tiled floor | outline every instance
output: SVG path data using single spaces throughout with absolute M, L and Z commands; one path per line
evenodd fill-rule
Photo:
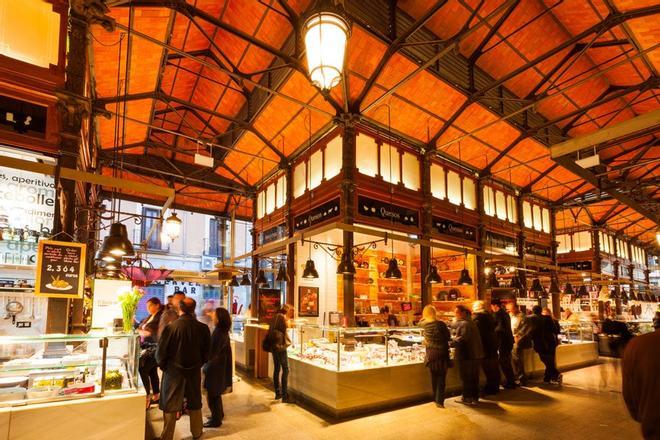
M 504 439 L 508 440 L 545 438 L 554 440 L 567 439 L 641 439 L 638 425 L 629 417 L 622 400 L 619 364 L 616 360 L 603 359 L 599 365 L 564 373 L 564 386 L 560 389 L 534 382 L 528 388 L 502 391 L 495 399 L 482 401 L 477 407 L 466 407 L 449 398 L 444 409 L 438 409 L 431 402 L 369 416 L 340 421 L 326 420 L 294 404 L 284 404 L 272 400 L 272 392 L 260 385 L 243 381 L 237 383 L 232 394 L 225 397 L 225 420 L 222 428 L 205 430 L 204 439 L 219 438 L 261 440 L 285 439 L 289 440 L 306 439 L 397 439 Z M 149 411 L 150 422 L 147 431 L 154 430 L 158 435 L 162 426 L 162 414 L 155 408 Z M 185 416 L 177 423 L 176 439 L 189 439 L 188 420 Z

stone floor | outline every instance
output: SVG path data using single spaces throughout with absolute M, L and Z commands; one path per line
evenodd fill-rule
M 565 439 L 641 439 L 638 425 L 630 419 L 622 399 L 619 360 L 603 359 L 598 365 L 564 373 L 564 386 L 560 388 L 532 382 L 528 388 L 502 391 L 496 398 L 482 401 L 477 407 L 467 407 L 455 402 L 453 397 L 447 400 L 445 409 L 438 409 L 431 402 L 368 416 L 339 421 L 327 420 L 294 404 L 285 404 L 272 400 L 272 392 L 259 383 L 241 381 L 236 384 L 233 393 L 224 397 L 226 418 L 221 428 L 205 430 L 204 439 L 220 438 L 260 440 L 285 439 L 289 440 L 306 439 L 394 439 L 398 440 L 413 439 L 527 439 L 546 438 L 554 440 Z M 151 439 L 149 431 L 159 434 L 162 427 L 162 413 L 154 408 L 148 412 L 147 440 Z M 176 439 L 190 439 L 188 419 L 184 415 L 177 425 Z

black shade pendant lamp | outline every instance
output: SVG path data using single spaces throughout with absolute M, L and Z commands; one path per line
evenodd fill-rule
M 551 277 L 549 291 L 550 294 L 560 294 L 561 292 L 557 278 L 554 274 Z
M 258 272 L 258 274 L 256 280 L 256 284 L 262 286 L 268 286 L 269 284 L 268 280 L 266 279 L 264 270 L 262 269 L 261 268 Z
M 112 262 L 116 261 L 117 257 L 113 256 L 113 255 L 106 252 L 103 252 L 101 248 L 96 252 L 95 259 L 96 260 L 108 262 Z
M 355 274 L 356 270 L 350 254 L 349 252 L 343 252 L 341 256 L 340 262 L 337 268 L 337 274 Z
M 567 282 L 565 286 L 564 291 L 563 293 L 567 295 L 575 295 L 575 292 L 570 282 Z
M 310 258 L 306 262 L 302 277 L 306 279 L 315 279 L 319 278 L 319 275 L 317 270 L 316 270 L 314 261 Z M 311 248 L 311 243 L 310 246 Z
M 432 264 L 430 264 L 428 272 L 425 281 L 428 284 L 437 284 L 442 282 L 442 279 L 437 270 L 437 266 Z
M 492 288 L 496 288 L 500 287 L 499 282 L 497 278 L 497 275 L 494 269 L 491 269 L 488 275 L 487 284 L 488 287 L 492 289 Z
M 542 294 L 546 292 L 542 285 L 539 278 L 534 278 L 532 283 L 531 290 L 533 292 L 538 294 Z
M 402 273 L 398 265 L 397 260 L 392 253 L 392 258 L 390 258 L 388 263 L 388 267 L 385 273 L 385 279 L 402 279 Z
M 579 289 L 578 290 L 578 296 L 582 298 L 583 297 L 589 297 L 589 293 L 585 285 L 581 285 Z
M 236 275 L 233 275 L 229 284 L 227 284 L 231 287 L 238 287 L 240 286 Z
M 128 237 L 126 226 L 121 223 L 117 222 L 110 225 L 110 234 L 104 239 L 101 249 L 101 254 L 108 254 L 117 257 L 127 257 L 134 256 L 135 252 L 133 246 Z
M 521 282 L 517 272 L 514 272 L 512 276 L 511 287 L 512 288 L 516 289 L 521 291 L 525 289 Z
M 251 285 L 251 281 L 247 272 L 243 274 L 240 284 L 242 286 L 249 286 Z
M 288 274 L 286 270 L 286 266 L 284 263 L 280 263 L 278 271 L 276 277 L 276 281 L 279 282 L 287 282 L 288 284 L 289 280 L 290 282 Z
M 461 285 L 472 285 L 473 283 L 469 272 L 466 266 L 466 262 L 468 254 L 467 249 L 465 249 L 464 254 L 464 267 L 461 272 L 458 280 L 458 284 Z

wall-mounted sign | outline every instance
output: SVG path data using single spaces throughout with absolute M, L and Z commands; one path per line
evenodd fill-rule
M 492 232 L 487 232 L 486 235 L 484 244 L 486 248 L 495 248 L 504 250 L 510 253 L 516 253 L 517 247 L 517 242 L 516 238 L 494 233 Z
M 299 286 L 298 309 L 298 315 L 301 317 L 319 317 L 319 288 L 317 287 Z
M 258 292 L 259 301 L 258 312 L 258 318 L 260 323 L 270 323 L 280 307 L 281 290 L 277 289 L 259 289 Z
M 0 127 L 12 130 L 22 134 L 44 138 L 46 133 L 46 126 L 47 108 L 43 106 L 1 95 L 0 96 Z
M 437 217 L 433 217 L 433 227 L 438 233 L 474 242 L 476 242 L 476 228 L 449 220 Z
M 611 260 L 607 259 L 603 259 L 602 261 L 601 259 L 601 273 L 605 274 L 614 275 L 614 266 Z
M 561 267 L 568 268 L 580 271 L 591 271 L 593 266 L 591 261 L 583 261 L 581 262 L 559 262 L 559 266 Z
M 533 243 L 527 243 L 525 247 L 525 254 L 551 258 L 551 247 L 537 244 Z
M 267 230 L 263 231 L 258 234 L 258 243 L 260 246 L 269 243 L 276 241 L 285 237 L 286 235 L 286 225 L 282 224 L 273 227 Z
M 82 243 L 67 242 L 44 240 L 39 243 L 37 259 L 36 281 L 35 294 L 41 296 L 63 298 L 82 298 L 84 285 L 86 252 L 86 245 Z
M 338 197 L 332 200 L 314 208 L 307 212 L 299 215 L 294 218 L 294 228 L 296 231 L 301 230 L 335 217 L 338 217 L 340 213 L 340 199 Z
M 358 196 L 358 213 L 367 217 L 373 217 L 378 219 L 392 222 L 407 226 L 419 227 L 419 213 L 418 211 L 376 200 L 362 196 Z

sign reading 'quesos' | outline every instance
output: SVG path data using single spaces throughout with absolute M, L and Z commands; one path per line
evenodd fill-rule
M 358 196 L 358 211 L 360 215 L 381 219 L 408 226 L 419 227 L 419 215 L 418 211 L 412 210 L 401 206 L 393 205 L 362 196 Z
M 334 217 L 340 216 L 340 199 L 337 198 L 332 200 L 314 208 L 307 212 L 297 216 L 294 219 L 294 230 L 298 231 L 320 223 Z

